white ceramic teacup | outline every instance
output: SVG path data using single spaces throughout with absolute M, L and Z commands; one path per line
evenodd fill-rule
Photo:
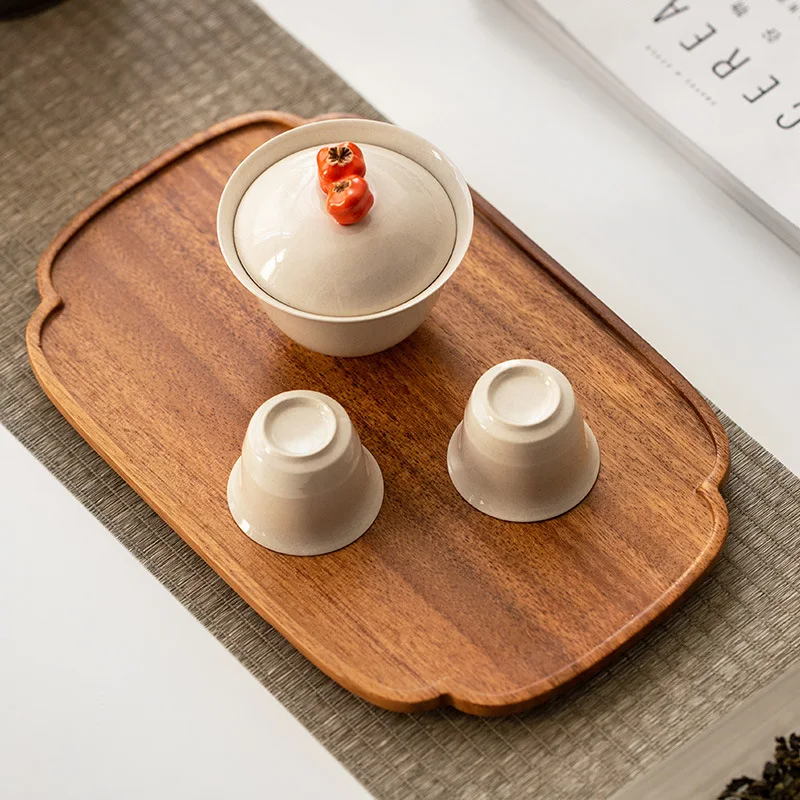
M 378 352 L 396 344 L 411 334 L 427 317 L 445 283 L 451 278 L 467 251 L 473 228 L 473 207 L 469 189 L 457 167 L 438 148 L 411 132 L 390 124 L 358 119 L 345 119 L 318 122 L 300 126 L 271 139 L 248 156 L 236 169 L 226 184 L 218 206 L 217 229 L 220 249 L 230 269 L 243 286 L 260 300 L 265 311 L 275 324 L 293 340 L 310 349 L 324 354 L 340 356 L 359 356 Z M 237 211 L 246 192 L 267 169 L 284 159 L 308 148 L 320 147 L 343 141 L 349 141 L 393 151 L 417 163 L 440 183 L 452 205 L 455 218 L 455 240 L 448 258 L 434 270 L 432 281 L 419 292 L 389 308 L 372 313 L 349 316 L 335 316 L 304 311 L 272 296 L 254 280 L 245 268 L 238 252 L 234 233 Z M 377 244 L 373 241 L 368 253 L 363 259 L 354 261 L 354 272 L 369 269 Z M 347 233 L 349 246 L 368 228 L 368 222 L 351 226 Z M 414 242 L 414 230 L 408 228 L 406 241 Z M 311 199 L 306 197 L 302 207 L 307 209 Z M 377 195 L 376 207 L 385 202 Z M 318 269 L 325 270 L 323 259 Z M 314 202 L 324 205 L 318 197 Z
M 538 361 L 521 359 L 504 362 L 489 369 L 477 382 L 470 397 L 463 422 L 454 431 L 448 450 L 448 469 L 455 487 L 464 498 L 480 511 L 500 519 L 521 522 L 540 521 L 560 515 L 577 505 L 590 491 L 598 476 L 600 460 L 596 439 L 584 421 L 573 390 L 565 376 L 552 366 Z
M 289 555 L 318 555 L 339 549 L 358 539 L 375 520 L 383 501 L 383 478 L 375 459 L 362 444 L 346 412 L 338 402 L 319 392 L 296 390 L 276 395 L 262 405 L 252 417 L 245 436 L 242 452 L 231 473 L 228 485 L 229 508 L 238 525 L 251 539 L 272 550 Z

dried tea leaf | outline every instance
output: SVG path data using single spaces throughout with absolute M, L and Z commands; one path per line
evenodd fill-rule
M 730 781 L 723 793 L 719 795 L 718 800 L 800 800 L 800 734 L 795 732 L 790 735 L 788 740 L 784 737 L 777 737 L 774 758 L 765 764 L 761 778 L 740 777 Z

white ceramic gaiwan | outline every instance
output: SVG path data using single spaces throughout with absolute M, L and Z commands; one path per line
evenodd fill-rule
M 234 172 L 222 193 L 217 216 L 218 239 L 224 258 L 237 279 L 258 298 L 274 323 L 292 339 L 317 352 L 341 356 L 359 356 L 382 351 L 407 337 L 422 323 L 466 252 L 472 234 L 473 210 L 469 189 L 455 165 L 430 143 L 410 132 L 386 123 L 345 119 L 308 124 L 279 135 L 253 152 Z M 321 147 L 352 140 L 362 148 L 367 166 L 366 177 L 376 201 L 366 218 L 352 226 L 339 226 L 325 210 L 325 196 L 319 188 L 315 158 Z

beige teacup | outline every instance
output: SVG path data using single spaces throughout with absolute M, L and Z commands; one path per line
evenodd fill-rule
M 346 412 L 338 402 L 318 392 L 297 390 L 276 395 L 262 405 L 253 416 L 247 430 L 241 456 L 232 470 L 228 485 L 229 508 L 238 525 L 251 539 L 272 550 L 289 555 L 318 555 L 339 549 L 358 539 L 375 520 L 383 501 L 383 478 L 376 461 L 362 444 Z
M 451 479 L 459 493 L 478 510 L 503 520 L 522 522 L 545 520 L 568 511 L 584 499 L 596 482 L 600 464 L 599 449 L 594 435 L 584 421 L 572 388 L 565 376 L 552 366 L 533 360 L 512 360 L 494 366 L 477 381 L 467 406 L 464 420 L 455 430 L 448 449 L 448 467 Z

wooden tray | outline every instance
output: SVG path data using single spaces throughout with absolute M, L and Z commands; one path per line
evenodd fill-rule
M 28 352 L 36 377 L 57 407 L 97 451 L 237 592 L 324 672 L 353 692 L 384 708 L 409 712 L 449 704 L 473 714 L 509 714 L 541 702 L 599 669 L 667 613 L 708 569 L 724 542 L 728 513 L 718 490 L 730 460 L 725 432 L 710 408 L 680 375 L 573 278 L 478 196 L 475 233 L 469 253 L 428 320 L 414 336 L 386 353 L 360 359 L 336 359 L 307 352 L 281 335 L 229 272 L 216 247 L 215 212 L 222 187 L 235 166 L 258 145 L 303 119 L 265 111 L 230 120 L 183 143 L 120 183 L 74 220 L 47 249 L 37 271 L 42 301 L 27 327 Z M 380 518 L 363 538 L 338 553 L 312 558 L 287 557 L 264 550 L 241 533 L 227 512 L 226 483 L 252 413 L 268 396 L 292 388 L 320 389 L 341 401 L 383 470 L 387 492 Z M 552 363 L 571 379 L 602 449 L 600 480 L 582 506 L 555 520 L 529 525 L 504 523 L 482 515 L 461 499 L 447 478 L 446 448 L 476 378 L 493 363 L 513 357 L 534 357 Z

